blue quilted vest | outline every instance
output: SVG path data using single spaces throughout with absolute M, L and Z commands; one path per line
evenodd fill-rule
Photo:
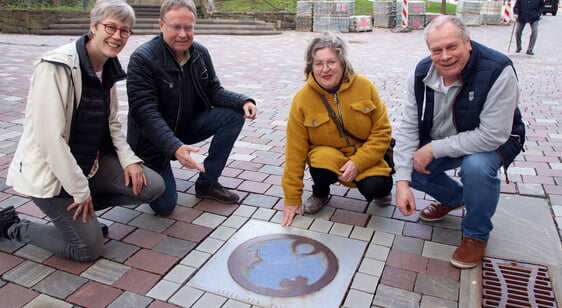
M 513 65 L 511 60 L 507 56 L 471 40 L 472 49 L 468 63 L 461 73 L 462 88 L 454 103 L 453 122 L 458 132 L 473 130 L 479 126 L 480 122 L 479 117 L 490 89 L 498 77 L 505 68 Z M 420 146 L 431 141 L 430 134 L 433 124 L 434 98 L 434 90 L 424 85 L 423 80 L 431 67 L 432 61 L 428 56 L 416 66 L 415 75 L 415 94 L 418 111 L 418 122 Z M 511 137 L 504 144 L 497 149 L 498 154 L 502 160 L 502 164 L 505 170 L 522 150 L 525 139 L 525 128 L 518 106 L 515 110 Z M 425 91 L 426 101 L 425 114 L 422 121 L 422 109 Z

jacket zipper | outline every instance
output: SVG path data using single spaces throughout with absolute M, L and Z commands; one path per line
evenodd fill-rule
M 340 105 L 338 100 L 337 93 L 334 93 L 333 95 L 333 99 L 335 104 L 337 108 L 338 114 L 339 119 L 342 126 L 343 127 L 344 127 L 344 123 Z M 344 134 L 344 136 L 347 146 L 351 146 L 351 144 L 347 135 L 348 134 Z

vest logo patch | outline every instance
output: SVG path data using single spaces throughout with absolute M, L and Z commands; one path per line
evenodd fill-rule
M 474 99 L 474 91 L 470 91 L 468 94 L 468 99 L 469 101 L 473 101 Z

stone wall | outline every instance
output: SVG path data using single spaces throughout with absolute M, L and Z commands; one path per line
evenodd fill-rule
M 295 30 L 295 13 L 281 12 L 216 12 L 212 12 L 208 19 L 229 19 L 252 20 L 261 20 L 273 24 L 277 30 Z
M 89 18 L 89 11 L 66 11 L 44 10 L 18 9 L 16 10 L 3 9 L 0 12 L 0 32 L 7 33 L 33 34 L 37 33 L 37 30 L 45 29 L 49 24 L 58 22 L 62 18 Z

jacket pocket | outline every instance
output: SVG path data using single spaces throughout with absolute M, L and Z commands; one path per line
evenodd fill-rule
M 304 122 L 304 126 L 308 128 L 317 128 L 331 120 L 327 112 L 324 113 L 320 113 L 310 114 L 305 115 Z

